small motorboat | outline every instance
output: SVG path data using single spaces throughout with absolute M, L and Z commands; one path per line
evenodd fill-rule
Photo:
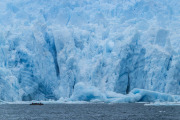
M 42 103 L 32 103 L 29 105 L 45 105 Z

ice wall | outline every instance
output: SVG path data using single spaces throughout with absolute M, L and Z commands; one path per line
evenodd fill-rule
M 64 0 L 1 0 L 0 3 L 0 99 L 5 101 L 30 100 L 43 100 L 65 98 L 70 98 L 73 94 L 75 85 L 80 82 L 83 82 L 91 85 L 103 92 L 110 91 L 118 93 L 127 94 L 134 88 L 138 88 L 173 94 L 180 94 L 180 50 L 179 46 L 180 42 L 180 11 L 180 2 L 177 0 L 159 0 L 157 1 L 151 0 Z

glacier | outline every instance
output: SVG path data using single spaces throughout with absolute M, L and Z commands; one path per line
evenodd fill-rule
M 99 100 L 109 102 L 114 102 L 163 101 L 167 101 L 171 102 L 180 100 L 176 95 L 180 95 L 180 37 L 180 8 L 180 4 L 178 0 L 160 0 L 156 1 L 152 0 L 4 0 L 3 0 L 0 3 L 0 101 L 20 101 L 43 100 L 45 101 L 52 100 L 66 99 L 70 101 L 84 101 Z

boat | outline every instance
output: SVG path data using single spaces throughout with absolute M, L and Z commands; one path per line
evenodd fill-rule
M 42 103 L 32 103 L 29 105 L 45 105 Z

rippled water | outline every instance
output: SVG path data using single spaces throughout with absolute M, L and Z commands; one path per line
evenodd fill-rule
M 144 104 L 136 103 L 131 103 L 127 104 L 123 103 L 125 104 L 47 104 L 40 106 L 36 106 L 15 104 L 8 104 L 0 105 L 0 120 L 122 120 L 120 119 L 127 120 L 138 120 L 145 119 L 150 120 L 148 119 L 157 120 L 169 120 L 173 119 L 178 120 L 180 119 L 180 106 L 144 106 Z

